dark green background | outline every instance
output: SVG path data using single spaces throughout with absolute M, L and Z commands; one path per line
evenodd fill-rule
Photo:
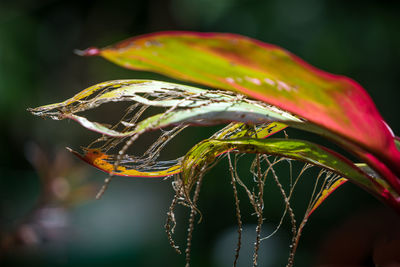
M 27 159 L 33 158 L 32 147 L 39 148 L 50 161 L 63 152 L 66 145 L 76 148 L 89 143 L 96 135 L 89 133 L 72 122 L 43 120 L 29 115 L 26 108 L 60 101 L 91 85 L 106 80 L 126 78 L 148 78 L 170 80 L 154 74 L 124 70 L 100 58 L 83 58 L 74 54 L 73 50 L 95 46 L 102 47 L 131 36 L 162 30 L 186 30 L 239 33 L 284 47 L 317 67 L 333 73 L 346 75 L 358 81 L 371 95 L 383 117 L 398 135 L 400 131 L 399 106 L 400 94 L 398 90 L 400 50 L 399 18 L 400 6 L 398 1 L 276 0 L 267 1 L 241 0 L 58 1 L 54 0 L 30 1 L 8 1 L 0 0 L 0 149 L 0 265 L 33 266 L 184 266 L 184 257 L 176 255 L 168 243 L 163 227 L 166 212 L 173 194 L 169 181 L 117 178 L 101 200 L 94 201 L 94 191 L 85 195 L 84 200 L 68 206 L 56 201 L 38 202 L 44 191 L 39 182 L 40 174 Z M 219 263 L 223 257 L 233 261 L 233 246 L 220 245 L 226 233 L 234 233 L 235 222 L 233 201 L 226 162 L 222 161 L 205 179 L 200 202 L 204 220 L 195 230 L 192 255 L 192 266 L 232 266 Z M 322 244 L 329 244 L 329 236 L 346 221 L 364 216 L 385 222 L 385 217 L 367 216 L 379 209 L 391 214 L 382 204 L 354 185 L 348 184 L 336 192 L 311 218 L 304 231 L 297 257 L 297 266 L 310 266 L 321 262 Z M 106 175 L 85 165 L 68 154 L 57 173 L 51 163 L 41 169 L 47 171 L 49 177 L 60 175 L 99 186 Z M 274 238 L 263 243 L 262 266 L 284 266 L 289 250 L 290 229 L 286 223 Z M 198 141 L 210 135 L 217 127 L 201 129 L 191 129 L 169 147 L 164 157 L 172 157 L 181 155 Z M 278 223 L 283 207 L 277 189 L 270 189 L 265 200 L 266 234 Z M 314 175 L 307 175 L 298 189 L 295 205 L 299 217 L 312 185 Z M 185 240 L 187 209 L 178 208 L 177 241 L 183 246 Z M 255 220 L 245 196 L 241 195 L 243 212 L 249 235 L 253 233 Z M 20 237 L 22 226 L 28 226 L 36 233 L 37 241 L 27 242 Z M 252 239 L 246 240 L 250 252 L 242 251 L 244 266 L 250 266 L 251 246 Z M 372 266 L 372 252 L 363 258 L 362 266 Z M 36 211 L 44 208 L 52 208 L 51 217 L 45 212 L 39 216 Z M 296 137 L 314 138 L 299 132 L 291 132 Z M 97 117 L 106 119 L 114 115 L 110 112 Z M 281 175 L 287 175 L 287 169 L 280 167 Z M 346 234 L 352 240 L 352 230 Z M 78 191 L 79 184 L 71 188 Z

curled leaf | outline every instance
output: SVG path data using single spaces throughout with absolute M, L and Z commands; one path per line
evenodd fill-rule
M 116 175 L 122 176 L 143 177 L 161 177 L 170 176 L 179 173 L 181 170 L 177 160 L 156 162 L 156 164 L 152 164 L 152 166 L 147 166 L 143 169 L 139 169 L 132 164 L 132 159 L 127 158 L 122 161 L 116 168 L 114 162 L 115 164 L 116 157 L 112 155 L 108 155 L 102 152 L 98 149 L 85 149 L 84 155 L 82 155 L 72 149 L 68 148 L 68 150 L 74 154 L 79 158 L 93 166 L 107 173 L 112 173 Z M 129 167 L 124 164 L 130 165 Z
M 151 161 L 145 165 L 143 159 L 141 160 L 127 156 L 115 167 L 115 163 L 117 159 L 117 155 L 109 155 L 96 148 L 86 148 L 83 155 L 71 149 L 68 150 L 79 158 L 100 170 L 107 173 L 119 176 L 136 177 L 165 177 L 180 173 L 182 170 L 181 162 L 183 157 L 174 160 L 164 161 Z M 277 122 L 273 122 L 266 125 L 262 125 L 251 128 L 245 124 L 241 123 L 235 123 L 228 125 L 213 136 L 223 139 L 231 139 L 246 136 L 254 138 L 265 138 L 286 128 L 286 125 Z
M 124 137 L 147 131 L 182 123 L 196 125 L 207 125 L 230 121 L 238 121 L 248 123 L 259 124 L 277 121 L 301 123 L 302 120 L 286 112 L 260 102 L 249 100 L 240 95 L 232 95 L 225 92 L 211 91 L 188 86 L 164 82 L 143 80 L 117 80 L 99 84 L 88 88 L 64 102 L 40 107 L 29 110 L 34 114 L 40 116 L 48 116 L 55 119 L 63 119 L 68 118 L 76 121 L 86 128 L 112 137 Z M 107 127 L 100 123 L 92 122 L 85 118 L 74 114 L 95 108 L 106 102 L 132 101 L 143 105 L 170 108 L 166 112 L 155 115 L 145 119 L 138 123 L 134 122 L 121 122 L 126 126 L 133 129 L 120 132 Z

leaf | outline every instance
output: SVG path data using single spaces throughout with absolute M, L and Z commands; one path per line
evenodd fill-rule
M 330 74 L 311 66 L 299 58 L 279 47 L 238 35 L 230 34 L 183 32 L 162 32 L 133 38 L 103 49 L 92 48 L 82 53 L 88 55 L 99 55 L 126 68 L 158 72 L 175 78 L 203 84 L 216 88 L 239 92 L 270 104 L 310 121 L 305 130 L 313 131 L 331 138 L 365 161 L 389 181 L 392 186 L 400 193 L 400 153 L 393 141 L 393 136 L 388 126 L 386 125 L 371 99 L 362 87 L 354 81 L 346 77 Z
M 321 146 L 305 141 L 289 139 L 277 139 L 273 138 L 263 139 L 256 139 L 243 138 L 239 139 L 223 140 L 208 139 L 201 142 L 192 148 L 185 156 L 182 161 L 182 177 L 187 191 L 190 191 L 192 187 L 195 183 L 199 173 L 207 166 L 213 163 L 218 156 L 229 151 L 240 153 L 257 153 L 280 156 L 306 162 L 331 171 L 355 183 L 373 194 L 393 207 L 398 210 L 397 199 L 399 196 L 391 186 L 383 179 L 379 177 L 374 177 L 355 165 L 350 161 L 333 151 Z M 319 205 L 329 194 L 333 192 L 334 188 L 328 189 L 325 193 L 326 197 L 320 201 Z
M 329 196 L 338 188 L 348 181 L 348 179 L 344 178 L 340 178 L 327 188 L 323 190 L 320 196 L 316 201 L 314 205 L 312 206 L 311 210 L 307 213 L 307 217 L 308 217 L 324 202 L 327 198 Z
M 125 160 L 121 162 L 117 168 L 115 168 L 116 156 L 114 155 L 109 155 L 103 152 L 99 149 L 84 149 L 84 153 L 83 155 L 69 148 L 70 153 L 71 152 L 79 158 L 98 169 L 107 173 L 119 176 L 136 177 L 152 177 L 156 178 L 169 176 L 180 173 L 182 171 L 181 164 L 182 157 L 175 160 L 157 162 L 150 166 L 139 166 L 143 164 L 139 162 L 132 166 L 133 159 L 126 158 Z M 277 122 L 273 122 L 263 126 L 256 126 L 255 132 L 249 130 L 248 126 L 246 124 L 240 123 L 231 124 L 224 128 L 214 135 L 222 139 L 228 139 L 246 136 L 254 138 L 265 138 L 273 134 L 278 132 L 287 127 L 286 125 Z
M 348 179 L 342 177 L 342 178 L 338 179 L 333 183 L 322 191 L 320 195 L 316 200 L 315 203 L 311 209 L 307 213 L 307 217 L 309 217 L 326 199 L 329 196 L 337 189 L 348 181 Z M 382 181 L 382 179 L 367 165 L 363 163 L 355 163 L 354 165 L 356 166 L 371 177 L 373 177 L 378 181 Z M 382 184 L 383 187 L 385 187 L 385 184 Z
M 85 149 L 85 153 L 86 154 L 82 155 L 75 151 L 69 148 L 68 150 L 79 158 L 93 166 L 107 173 L 112 173 L 119 176 L 142 177 L 154 177 L 154 178 L 170 176 L 181 172 L 181 167 L 178 160 L 167 162 L 159 162 L 156 166 L 152 166 L 152 170 L 141 170 L 136 167 L 129 167 L 123 166 L 123 162 L 115 168 L 114 164 L 116 159 L 112 155 L 108 155 L 104 153 L 98 149 Z
M 252 101 L 240 96 L 227 94 L 223 92 L 203 90 L 198 88 L 165 82 L 142 80 L 118 80 L 98 84 L 88 88 L 71 98 L 62 102 L 29 110 L 35 115 L 57 119 L 73 119 L 89 130 L 114 137 L 124 137 L 152 130 L 182 123 L 197 125 L 209 125 L 229 121 L 237 121 L 257 124 L 268 123 L 272 121 L 281 121 L 301 124 L 302 120 L 288 113 L 261 102 Z M 122 124 L 134 126 L 134 130 L 120 132 L 97 122 L 92 122 L 85 118 L 74 114 L 95 108 L 105 103 L 119 101 L 132 101 L 144 105 L 167 107 L 171 110 L 147 118 L 138 123 L 133 124 L 126 122 Z

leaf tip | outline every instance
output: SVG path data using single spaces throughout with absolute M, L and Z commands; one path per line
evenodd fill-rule
M 32 115 L 37 116 L 41 116 L 42 114 L 40 110 L 38 109 L 40 108 L 26 108 L 26 111 L 30 112 Z
M 76 156 L 81 159 L 84 160 L 84 157 L 79 153 L 68 147 L 65 148 L 68 150 L 68 151 Z
M 74 53 L 80 56 L 94 56 L 99 55 L 101 51 L 100 50 L 99 48 L 94 47 L 90 47 L 84 50 L 80 50 L 76 49 L 75 48 Z

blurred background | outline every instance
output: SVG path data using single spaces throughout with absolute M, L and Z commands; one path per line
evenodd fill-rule
M 399 1 L 277 0 L 263 1 L 247 0 L 134 0 L 92 1 L 42 0 L 38 1 L 0 0 L 0 262 L 2 266 L 184 266 L 184 256 L 176 254 L 169 244 L 163 227 L 173 192 L 169 181 L 129 178 L 116 178 L 101 200 L 95 200 L 95 195 L 106 176 L 75 158 L 64 150 L 66 146 L 78 149 L 82 145 L 86 145 L 97 136 L 69 121 L 52 121 L 34 117 L 25 108 L 62 101 L 88 86 L 107 80 L 131 78 L 146 78 L 172 81 L 159 75 L 122 69 L 100 58 L 82 58 L 73 53 L 73 49 L 84 49 L 90 46 L 103 47 L 131 36 L 162 30 L 185 30 L 239 33 L 283 47 L 323 70 L 348 76 L 358 81 L 371 95 L 382 115 L 396 134 L 400 134 L 399 105 L 400 94 L 398 87 L 400 80 L 398 63 L 400 59 Z M 296 266 L 321 266 L 325 264 L 364 266 L 384 265 L 399 254 L 399 217 L 377 200 L 352 184 L 346 184 L 335 192 L 311 217 L 303 233 L 296 259 Z M 205 177 L 199 204 L 204 220 L 195 227 L 192 254 L 192 266 L 232 266 L 236 234 L 236 220 L 227 164 L 223 161 Z M 263 242 L 260 252 L 260 266 L 284 266 L 288 257 L 290 241 L 290 225 L 286 223 L 274 237 Z M 250 266 L 255 232 L 256 219 L 243 193 L 241 204 L 244 220 L 244 239 L 239 266 Z M 213 133 L 218 127 L 207 127 L 186 130 L 164 157 L 171 158 L 182 155 L 197 142 Z M 283 210 L 282 200 L 272 182 L 266 197 L 264 235 L 271 233 L 278 223 Z M 296 193 L 294 205 L 300 218 L 316 174 L 311 172 L 302 182 Z M 184 247 L 188 212 L 187 208 L 178 208 L 176 241 Z M 287 176 L 287 169 L 283 165 L 278 171 Z M 302 138 L 303 133 L 293 132 L 293 136 Z M 247 170 L 246 166 L 241 176 L 245 181 Z M 97 114 L 100 119 L 112 114 Z

